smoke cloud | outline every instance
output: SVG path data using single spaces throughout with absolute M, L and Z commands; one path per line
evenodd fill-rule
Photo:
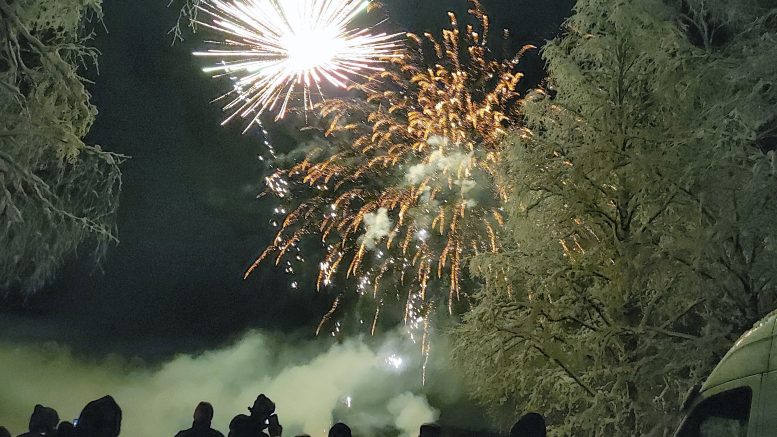
M 418 435 L 419 425 L 435 421 L 438 417 L 437 411 L 430 407 L 426 399 L 408 392 L 400 395 L 394 398 L 389 402 L 387 407 L 389 411 L 395 418 L 395 427 L 403 432 L 403 437 L 414 437 Z
M 472 163 L 474 152 L 464 153 L 457 151 L 446 155 L 442 150 L 450 144 L 447 138 L 439 136 L 432 136 L 426 142 L 432 146 L 441 148 L 431 153 L 426 161 L 410 167 L 405 175 L 405 184 L 416 185 L 430 178 L 434 178 L 445 174 L 444 180 L 436 180 L 437 184 L 447 188 L 449 178 L 453 180 L 453 184 L 457 187 L 458 194 L 465 200 L 465 204 L 469 209 L 478 205 L 477 196 L 478 183 L 472 177 Z M 432 190 L 427 185 L 425 195 Z M 420 203 L 425 204 L 427 200 L 422 198 Z
M 444 174 L 455 177 L 461 172 L 468 169 L 474 153 L 465 154 L 461 152 L 457 152 L 447 155 L 441 150 L 436 150 L 430 154 L 427 162 L 421 163 L 411 166 L 405 176 L 405 183 L 413 185 L 418 184 L 428 177 L 439 174 Z
M 215 410 L 213 426 L 226 434 L 229 422 L 235 414 L 245 413 L 259 393 L 266 393 L 275 403 L 286 436 L 304 432 L 314 436 L 323 436 L 334 421 L 341 420 L 349 424 L 357 435 L 374 435 L 393 429 L 409 436 L 416 435 L 420 424 L 437 419 L 438 413 L 420 393 L 420 373 L 413 371 L 412 358 L 398 361 L 397 354 L 412 353 L 416 346 L 401 340 L 398 335 L 389 336 L 380 344 L 372 346 L 357 338 L 323 348 L 319 343 L 298 343 L 291 345 L 265 334 L 252 332 L 230 346 L 196 355 L 180 355 L 161 364 L 151 366 L 113 356 L 95 362 L 79 358 L 58 345 L 40 347 L 0 344 L 0 423 L 18 434 L 25 430 L 34 405 L 40 403 L 57 409 L 62 420 L 74 419 L 88 401 L 110 393 L 123 409 L 122 436 L 139 437 L 154 435 L 174 435 L 178 430 L 190 427 L 193 408 L 202 400 L 213 403 Z M 400 344 L 406 344 L 406 350 L 396 350 Z
M 377 212 L 364 214 L 363 223 L 365 231 L 361 238 L 361 241 L 368 249 L 373 250 L 379 242 L 391 233 L 392 222 L 388 215 L 388 210 L 385 208 L 379 208 Z

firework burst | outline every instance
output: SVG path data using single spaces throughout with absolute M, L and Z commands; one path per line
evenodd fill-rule
M 246 274 L 267 258 L 280 265 L 298 254 L 301 241 L 314 235 L 323 247 L 324 255 L 318 262 L 318 288 L 327 287 L 339 280 L 352 280 L 356 296 L 373 304 L 373 317 L 365 323 L 374 331 L 381 312 L 394 303 L 399 304 L 406 324 L 421 335 L 422 348 L 428 347 L 429 319 L 438 307 L 453 311 L 454 303 L 466 296 L 461 287 L 465 261 L 474 254 L 498 250 L 497 228 L 502 225 L 501 207 L 505 194 L 498 181 L 497 169 L 502 141 L 514 122 L 519 95 L 516 89 L 522 76 L 515 68 L 526 47 L 510 60 L 492 60 L 486 44 L 489 22 L 478 1 L 472 0 L 472 13 L 480 27 L 461 30 L 454 15 L 450 14 L 452 28 L 444 30 L 441 41 L 430 35 L 407 35 L 411 48 L 403 56 L 390 59 L 390 68 L 372 75 L 365 83 L 354 86 L 363 95 L 359 98 L 330 100 L 320 105 L 321 133 L 327 140 L 324 146 L 309 148 L 303 161 L 274 173 L 267 179 L 269 191 L 285 202 L 276 237 Z M 349 293 L 342 292 L 322 320 L 319 330 L 331 319 Z
M 196 56 L 214 57 L 218 59 L 217 65 L 205 68 L 205 72 L 220 76 L 229 76 L 234 82 L 234 88 L 220 98 L 228 100 L 223 109 L 230 113 L 224 123 L 237 116 L 250 120 L 246 129 L 258 123 L 262 112 L 277 111 L 276 119 L 283 118 L 292 100 L 300 100 L 306 110 L 312 106 L 316 97 L 323 98 L 322 83 L 342 88 L 354 84 L 354 79 L 381 70 L 381 61 L 398 55 L 399 46 L 395 35 L 369 33 L 371 29 L 351 29 L 351 24 L 358 14 L 369 7 L 369 0 L 212 0 L 202 2 L 197 7 L 211 19 L 201 24 L 218 32 L 225 39 L 213 43 L 216 47 L 202 52 L 195 52 Z

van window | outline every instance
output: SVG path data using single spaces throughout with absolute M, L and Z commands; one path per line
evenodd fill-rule
M 752 393 L 749 387 L 743 387 L 717 394 L 705 400 L 696 406 L 690 415 L 685 421 L 676 436 L 681 437 L 746 437 L 747 433 Z

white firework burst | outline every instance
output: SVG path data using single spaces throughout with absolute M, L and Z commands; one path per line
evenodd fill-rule
M 203 70 L 216 76 L 228 76 L 234 81 L 234 88 L 220 98 L 229 99 L 224 108 L 229 114 L 224 123 L 237 116 L 250 120 L 247 129 L 253 125 L 265 111 L 277 112 L 276 120 L 284 117 L 291 102 L 301 100 L 306 111 L 312 106 L 314 98 L 323 98 L 322 81 L 342 89 L 373 71 L 382 69 L 380 64 L 388 58 L 401 56 L 398 34 L 372 33 L 372 28 L 352 28 L 352 21 L 370 5 L 368 0 L 209 0 L 201 3 L 199 7 L 211 20 L 199 23 L 222 34 L 225 39 L 211 42 L 216 47 L 194 55 L 219 58 L 218 64 Z

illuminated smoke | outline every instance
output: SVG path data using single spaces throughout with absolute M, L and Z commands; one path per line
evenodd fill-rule
M 132 437 L 170 435 L 190 426 L 193 409 L 200 400 L 211 401 L 215 407 L 214 428 L 226 432 L 230 418 L 244 412 L 259 393 L 265 393 L 274 400 L 286 436 L 304 432 L 314 436 L 323 436 L 333 421 L 342 420 L 351 425 L 357 435 L 370 435 L 375 430 L 399 426 L 404 433 L 422 424 L 413 422 L 438 414 L 419 393 L 421 389 L 418 366 L 403 358 L 402 369 L 386 365 L 388 356 L 400 357 L 397 347 L 407 343 L 399 337 L 387 336 L 381 345 L 371 347 L 356 338 L 325 349 L 314 343 L 290 345 L 261 333 L 249 333 L 233 345 L 195 355 L 180 355 L 161 364 L 150 366 L 110 357 L 98 362 L 78 359 L 59 346 L 35 347 L 0 344 L 0 422 L 16 433 L 26 430 L 29 415 L 36 403 L 54 407 L 64 421 L 75 418 L 88 401 L 110 393 L 123 409 L 122 435 Z M 414 408 L 412 417 L 402 409 Z
M 364 214 L 363 223 L 365 231 L 362 237 L 361 241 L 369 250 L 374 250 L 379 242 L 390 234 L 392 226 L 392 222 L 388 215 L 388 210 L 385 208 L 380 208 L 377 212 Z
M 394 426 L 403 432 L 401 437 L 416 437 L 421 424 L 432 422 L 438 418 L 438 414 L 435 410 L 431 408 L 428 402 L 424 397 L 420 397 L 411 393 L 404 393 L 390 400 L 387 407 L 390 413 L 395 417 Z

